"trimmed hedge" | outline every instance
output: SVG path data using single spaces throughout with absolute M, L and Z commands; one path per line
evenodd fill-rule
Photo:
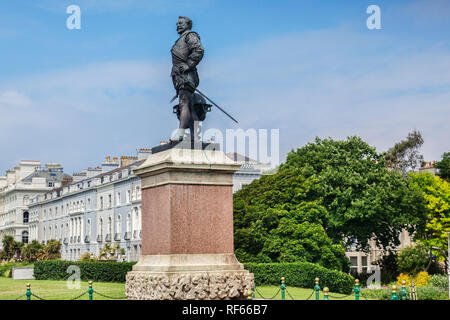
M 319 284 L 321 288 L 328 287 L 331 292 L 346 294 L 350 294 L 354 286 L 354 278 L 350 275 L 340 271 L 331 270 L 313 263 L 303 262 L 296 263 L 244 263 L 245 268 L 255 275 L 255 286 L 264 285 L 279 285 L 281 277 L 285 277 L 285 282 L 287 286 L 309 288 L 313 289 L 315 283 L 315 279 L 317 276 L 320 280 Z
M 126 276 L 127 273 L 132 270 L 132 266 L 137 263 L 135 262 L 93 261 L 86 262 L 80 261 L 51 260 L 47 261 L 39 261 L 34 263 L 34 275 L 37 280 L 67 280 L 72 274 L 67 273 L 68 267 L 74 265 L 80 267 L 80 276 L 82 281 L 109 282 L 125 282 Z

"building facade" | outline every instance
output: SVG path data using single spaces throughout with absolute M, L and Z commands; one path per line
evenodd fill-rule
M 62 244 L 61 249 L 62 260 L 78 260 L 82 254 L 87 253 L 97 256 L 102 248 L 107 244 L 114 246 L 118 244 L 125 252 L 124 260 L 134 261 L 138 258 L 141 248 L 141 200 L 140 179 L 133 174 L 132 169 L 143 163 L 144 159 L 136 157 L 122 157 L 120 166 L 117 158 L 107 157 L 101 167 L 87 169 L 81 173 L 74 174 L 74 181 L 67 186 L 54 189 L 31 200 L 29 205 L 30 219 L 29 225 L 30 239 L 46 243 L 51 239 L 59 240 Z
M 48 164 L 45 169 L 41 169 L 40 162 L 32 162 L 22 161 L 19 169 L 7 173 L 7 177 L 0 177 L 0 236 L 7 234 L 14 235 L 16 241 L 27 243 L 35 240 L 45 244 L 53 238 L 61 242 L 61 258 L 65 260 L 77 260 L 86 252 L 96 257 L 107 243 L 111 246 L 119 245 L 126 254 L 120 258 L 129 261 L 137 261 L 141 251 L 141 179 L 133 174 L 133 169 L 142 164 L 151 153 L 151 149 L 139 149 L 136 157 L 120 157 L 120 163 L 118 157 L 107 157 L 101 166 L 87 169 L 79 173 L 74 173 L 72 177 L 63 173 L 61 166 Z M 243 166 L 233 177 L 233 193 L 261 176 L 264 166 L 238 154 L 227 155 L 234 160 L 243 162 Z
M 12 170 L 8 170 L 6 177 L 0 177 L 0 239 L 5 235 L 12 235 L 16 241 L 28 243 L 29 237 L 29 230 L 28 226 L 29 220 L 29 213 L 28 206 L 31 199 L 37 196 L 48 192 L 56 187 L 59 187 L 66 183 L 70 182 L 71 177 L 63 173 L 63 168 L 58 164 L 47 164 L 42 169 L 40 161 L 35 161 L 23 160 Z

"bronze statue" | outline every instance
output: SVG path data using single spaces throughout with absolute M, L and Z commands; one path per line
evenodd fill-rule
M 196 32 L 192 31 L 192 21 L 189 17 L 180 16 L 177 24 L 177 31 L 180 36 L 171 49 L 172 59 L 172 69 L 171 76 L 176 93 L 171 102 L 179 97 L 179 104 L 173 107 L 173 112 L 176 113 L 180 122 L 179 127 L 170 139 L 172 143 L 183 141 L 186 129 L 190 128 L 190 138 L 191 142 L 199 142 L 201 128 L 197 125 L 205 119 L 207 112 L 211 111 L 211 106 L 214 105 L 236 123 L 238 122 L 223 109 L 205 95 L 197 88 L 199 84 L 199 78 L 196 66 L 200 63 L 204 54 L 204 50 L 200 40 L 200 36 Z M 213 104 L 207 104 L 206 99 Z
M 196 67 L 202 59 L 204 54 L 204 50 L 200 41 L 200 37 L 196 32 L 192 31 L 192 20 L 187 17 L 180 16 L 176 25 L 177 31 L 180 36 L 171 49 L 173 65 L 171 75 L 176 94 L 174 98 L 179 97 L 179 105 L 174 107 L 174 112 L 176 112 L 180 120 L 179 127 L 174 135 L 169 139 L 172 141 L 179 141 L 183 140 L 184 134 L 186 129 L 190 128 L 191 139 L 197 140 L 199 132 L 197 128 L 194 128 L 196 122 L 203 120 L 196 110 L 194 102 L 200 98 L 194 93 L 199 84 L 199 77 Z

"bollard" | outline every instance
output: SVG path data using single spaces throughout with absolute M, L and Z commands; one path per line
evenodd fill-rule
M 89 287 L 88 291 L 89 295 L 89 300 L 93 300 L 93 294 L 92 281 L 89 281 Z
M 319 282 L 319 278 L 316 277 L 315 280 L 315 285 L 314 287 L 316 300 L 319 300 L 319 293 L 320 289 Z
M 253 293 L 250 289 L 248 292 L 247 290 L 247 300 L 252 300 L 253 298 Z
M 400 292 L 401 298 L 401 300 L 406 300 L 407 294 L 406 286 L 406 282 L 404 279 L 402 282 L 402 288 Z
M 357 278 L 355 281 L 355 286 L 354 290 L 355 296 L 355 300 L 359 300 L 360 289 L 359 285 L 359 281 Z
M 285 279 L 283 276 L 281 279 L 281 283 L 280 287 L 281 291 L 281 300 L 285 300 L 285 290 L 286 286 L 285 283 Z
M 394 285 L 392 287 L 392 294 L 390 300 L 399 300 L 399 298 L 396 292 L 397 287 L 398 286 Z
M 27 300 L 31 300 L 31 291 L 30 287 L 31 287 L 30 283 L 27 283 L 26 288 L 26 292 Z
M 324 287 L 323 291 L 324 295 L 324 300 L 329 300 L 328 293 L 329 295 L 329 289 L 328 287 Z

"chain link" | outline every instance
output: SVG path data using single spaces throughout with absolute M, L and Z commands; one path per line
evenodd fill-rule
M 278 289 L 278 290 L 274 296 L 270 298 L 265 298 L 259 291 L 255 286 L 255 292 L 256 292 L 265 300 L 272 300 L 277 296 L 281 289 Z
M 293 300 L 295 300 L 292 296 L 287 289 L 287 287 L 285 290 L 289 297 Z
M 15 299 L 13 300 L 19 300 L 24 297 L 26 297 L 26 294 L 22 294 L 22 295 L 18 297 Z
M 350 293 L 350 294 L 342 296 L 334 296 L 329 294 L 328 296 L 335 299 L 343 299 L 353 295 L 353 293 Z
M 31 293 L 31 295 L 39 299 L 40 300 L 46 300 L 38 296 L 33 293 Z
M 75 297 L 69 300 L 76 300 L 80 298 L 89 292 L 87 291 L 85 291 L 85 292 L 76 297 Z
M 126 295 L 125 297 L 111 297 L 98 292 L 94 290 L 94 294 L 95 293 L 105 298 L 118 300 L 122 300 L 127 299 Z
M 310 295 L 306 300 L 308 300 L 312 297 L 315 292 L 314 288 Z

